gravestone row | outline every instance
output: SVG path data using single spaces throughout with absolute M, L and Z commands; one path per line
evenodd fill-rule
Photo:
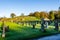
M 41 31 L 45 31 L 45 28 L 48 28 L 48 25 L 50 20 L 46 20 L 43 18 L 42 17 L 41 21 L 28 21 L 22 22 L 18 22 L 19 24 L 22 23 L 23 26 L 25 22 L 26 24 L 29 23 L 27 24 L 32 25 L 32 28 L 35 29 L 36 24 L 41 23 Z M 55 26 L 55 30 L 59 30 L 58 23 L 58 21 L 56 19 L 54 22 Z
M 44 32 L 46 31 L 45 28 L 46 27 L 47 29 L 48 25 L 48 21 L 47 21 L 42 18 L 41 21 L 41 31 Z M 54 23 L 55 28 L 54 29 L 58 31 L 59 30 L 59 26 L 58 21 L 60 20 L 56 19 L 55 18 Z M 45 23 L 47 25 L 45 26 L 44 25 Z
M 41 19 L 41 31 L 44 32 L 46 31 L 45 28 L 48 28 L 48 21 L 44 20 L 43 18 Z M 2 29 L 2 36 L 4 38 L 5 37 L 5 33 L 9 30 L 9 26 L 7 26 L 4 24 L 4 21 L 2 25 L 2 28 L 1 29 Z M 55 23 L 55 30 L 57 30 L 58 31 L 59 30 L 59 27 L 58 27 L 58 21 L 56 20 L 54 22 Z M 27 23 L 30 23 L 33 26 L 33 29 L 35 29 L 35 26 L 36 26 L 36 22 L 27 22 Z M 23 22 L 20 22 L 24 24 Z M 25 23 L 26 23 L 26 22 Z

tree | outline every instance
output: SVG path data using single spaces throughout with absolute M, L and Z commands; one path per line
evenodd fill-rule
M 41 12 L 40 13 L 40 17 L 43 18 L 48 18 L 48 13 L 43 11 Z
M 43 18 L 48 18 L 48 13 L 46 12 L 41 12 L 35 11 L 37 12 L 31 13 L 30 12 L 29 16 L 35 16 L 35 17 L 40 19 Z
M 13 13 L 11 13 L 10 17 L 11 15 L 11 18 L 14 18 L 16 15 Z
M 40 12 L 34 12 L 34 14 L 33 15 L 38 18 L 40 19 Z
M 59 20 L 60 18 L 60 8 L 59 6 L 58 15 Z
M 34 16 L 33 13 L 31 13 L 27 16 Z
M 49 13 L 49 18 L 50 20 L 54 20 L 54 13 L 55 12 L 51 11 Z
M 21 16 L 24 16 L 24 13 L 21 13 Z
M 57 13 L 55 15 L 55 30 L 59 31 L 57 30 L 59 30 L 59 25 L 58 25 L 60 18 L 60 6 L 59 9 Z
M 58 11 L 58 17 L 60 20 L 60 11 Z

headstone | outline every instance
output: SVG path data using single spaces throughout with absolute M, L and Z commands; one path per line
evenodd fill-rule
M 45 30 L 44 27 L 45 29 L 44 24 L 44 19 L 42 17 L 41 22 L 41 31 L 44 32 L 45 32 Z
M 5 32 L 9 32 L 9 26 L 5 26 Z
M 45 25 L 46 23 L 46 28 L 48 28 L 48 22 L 46 20 Z
M 36 26 L 35 22 L 32 22 L 33 29 L 35 29 L 35 24 Z
M 33 29 L 35 29 L 35 25 L 33 25 Z
M 2 29 L 2 38 L 5 38 L 5 34 L 8 30 L 9 32 L 9 26 L 7 26 L 6 27 L 5 22 L 3 22 Z
M 21 23 L 23 27 L 24 25 L 23 21 L 22 23 Z
M 24 21 L 24 27 L 26 23 Z
M 5 26 L 4 24 L 2 34 L 2 38 L 5 38 Z
M 57 30 L 59 30 L 58 24 L 58 21 L 56 19 L 55 21 L 55 30 L 59 31 Z
M 53 15 L 55 16 L 55 30 L 57 30 L 58 32 L 59 29 L 58 25 L 58 21 L 59 17 L 58 19 L 58 14 Z
M 60 27 L 60 23 L 58 23 L 59 28 Z
M 27 26 L 29 26 L 27 22 L 26 25 Z
M 29 23 L 29 27 L 31 24 L 32 23 Z

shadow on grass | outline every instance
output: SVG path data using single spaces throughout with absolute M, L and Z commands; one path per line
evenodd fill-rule
M 18 27 L 13 30 L 11 28 L 9 32 L 6 32 L 6 36 L 5 40 L 29 40 L 35 38 L 41 37 L 49 35 L 56 33 L 58 33 L 58 32 L 52 29 L 46 29 L 46 32 L 42 33 L 44 32 L 41 32 L 41 30 L 36 28 L 34 29 L 31 28 L 33 27 Z
M 10 30 L 10 32 L 7 32 L 6 35 L 6 40 L 15 40 L 20 39 L 21 40 L 26 39 L 30 37 L 32 37 L 30 36 L 34 34 L 35 36 L 35 32 L 36 33 L 40 31 L 37 29 L 33 29 L 30 27 L 19 27 L 21 28 L 17 28 L 16 30 Z

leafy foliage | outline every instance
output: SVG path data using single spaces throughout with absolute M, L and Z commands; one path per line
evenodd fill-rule
M 11 13 L 10 17 L 11 16 L 13 19 L 16 15 L 13 13 Z

